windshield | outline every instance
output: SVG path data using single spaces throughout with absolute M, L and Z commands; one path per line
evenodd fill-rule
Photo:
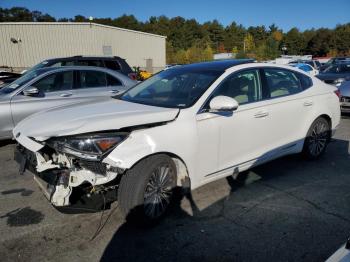
M 43 61 L 39 63 L 32 67 L 23 73 L 26 74 L 30 73 L 38 69 L 40 69 L 46 67 L 47 67 L 48 61 Z
M 323 65 L 328 66 L 329 66 L 333 64 L 335 60 L 334 58 L 333 58 L 329 60 Z
M 350 64 L 348 63 L 342 63 L 344 64 L 340 64 L 332 66 L 331 66 L 324 70 L 325 73 L 349 73 L 350 71 Z
M 194 104 L 207 89 L 223 72 L 215 70 L 205 70 L 201 69 L 200 71 L 192 68 L 178 67 L 179 68 L 174 68 L 163 71 L 158 74 L 139 84 L 122 95 L 120 99 L 127 101 L 149 105 L 174 108 L 185 108 Z
M 323 72 L 326 73 L 337 73 L 339 72 L 339 68 L 338 65 L 333 65 L 335 66 L 330 66 L 326 68 Z
M 11 83 L 7 85 L 0 89 L 0 94 L 7 94 L 12 92 L 16 90 L 21 86 L 27 83 L 34 78 L 39 75 L 39 72 L 37 71 L 33 71 L 25 74 Z

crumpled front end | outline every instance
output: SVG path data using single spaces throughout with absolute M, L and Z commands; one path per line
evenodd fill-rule
M 20 144 L 18 144 L 15 151 L 15 159 L 19 164 L 21 174 L 27 169 L 34 174 L 34 178 L 48 200 L 56 207 L 63 211 L 75 209 L 86 211 L 97 211 L 107 207 L 111 202 L 115 201 L 117 197 L 118 175 L 124 171 L 104 163 L 100 160 L 89 161 L 59 151 L 46 145 L 42 145 L 40 149 L 35 152 L 26 148 Z

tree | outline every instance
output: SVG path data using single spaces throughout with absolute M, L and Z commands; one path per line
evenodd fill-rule
M 230 50 L 235 47 L 236 47 L 240 50 L 243 50 L 243 46 L 244 38 L 246 34 L 246 30 L 245 29 L 242 25 L 238 25 L 234 22 L 225 28 L 224 40 L 224 44 L 227 49 Z
M 134 30 L 138 30 L 141 28 L 140 25 L 139 21 L 132 15 L 127 15 L 125 14 L 120 17 L 116 18 L 112 21 L 113 26 L 129 29 Z
M 317 30 L 314 35 L 309 41 L 306 48 L 307 52 L 308 52 L 317 56 L 325 56 L 329 53 L 332 48 L 333 50 L 335 46 L 333 32 L 328 29 L 322 28 L 318 30 Z
M 176 52 L 175 57 L 175 59 L 173 59 L 177 62 L 176 63 L 182 64 L 186 64 L 188 63 L 187 54 L 185 50 L 181 49 L 180 50 Z
M 271 35 L 274 40 L 278 42 L 282 41 L 283 37 L 283 33 L 280 31 L 273 31 Z
M 246 52 L 249 51 L 253 51 L 255 49 L 255 45 L 253 36 L 249 33 L 248 32 L 244 39 L 244 50 L 242 51 Z
M 204 30 L 207 31 L 208 34 L 211 42 L 214 49 L 218 49 L 219 44 L 224 41 L 224 29 L 222 25 L 216 20 L 212 20 L 214 21 L 204 23 L 203 26 Z
M 177 63 L 176 62 L 175 60 L 176 52 L 170 41 L 167 41 L 166 44 L 166 60 L 167 64 Z
M 284 37 L 283 42 L 286 46 L 288 49 L 288 54 L 295 55 L 299 55 L 303 54 L 304 49 L 305 51 L 306 44 L 302 34 L 300 32 L 297 28 L 292 28 L 291 30 L 287 32 L 287 33 Z
M 335 45 L 337 50 L 339 54 L 346 55 L 350 55 L 350 23 L 343 25 L 339 25 L 335 28 L 334 33 Z
M 208 44 L 206 48 L 204 49 L 203 54 L 202 61 L 208 61 L 213 60 L 213 51 L 210 45 Z
M 225 53 L 226 51 L 225 47 L 223 43 L 219 43 L 218 48 L 217 49 L 218 53 Z
M 254 40 L 254 45 L 257 46 L 263 44 L 268 37 L 269 35 L 267 31 L 266 30 L 265 26 L 260 26 L 252 27 L 252 26 L 247 29 L 249 30 L 247 30 L 250 35 L 252 35 L 252 36 Z

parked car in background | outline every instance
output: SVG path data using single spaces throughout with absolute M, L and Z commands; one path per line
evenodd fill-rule
M 253 63 L 249 60 L 227 60 L 186 65 L 167 69 L 138 84 L 113 100 L 67 106 L 36 114 L 20 122 L 13 131 L 14 136 L 19 144 L 16 151 L 16 158 L 20 165 L 21 172 L 27 167 L 35 173 L 35 177 L 50 202 L 59 209 L 87 206 L 93 199 L 100 209 L 118 199 L 119 205 L 127 219 L 139 221 L 156 221 L 165 214 L 175 190 L 179 188 L 194 189 L 221 178 L 233 175 L 281 156 L 302 152 L 307 158 L 316 159 L 324 153 L 332 134 L 340 123 L 340 110 L 337 89 L 295 68 L 261 63 Z
M 336 58 L 332 58 L 329 60 L 324 64 L 320 67 L 320 71 L 323 71 L 331 66 L 338 64 L 340 62 L 350 62 L 350 57 L 334 57 Z
M 301 70 L 306 72 L 313 76 L 317 75 L 319 72 L 319 71 L 310 65 L 305 63 L 299 63 L 293 64 L 295 63 L 290 63 L 291 66 L 298 68 Z
M 94 56 L 74 56 L 70 57 L 67 57 L 48 59 L 41 62 L 29 69 L 22 72 L 24 74 L 32 71 L 37 69 L 49 67 L 75 66 L 84 66 L 103 67 L 118 72 L 127 76 L 132 80 L 136 80 L 136 74 L 131 68 L 126 61 L 126 60 L 117 56 L 110 57 L 100 56 L 102 57 Z M 20 77 L 21 75 L 16 76 Z
M 63 67 L 59 68 L 51 67 L 43 68 L 29 71 L 24 75 L 13 82 L 0 89 L 0 139 L 7 139 L 12 137 L 12 128 L 23 119 L 28 116 L 39 111 L 58 106 L 69 104 L 75 104 L 81 102 L 95 100 L 102 97 L 109 97 L 117 94 L 122 91 L 124 91 L 136 84 L 136 82 L 122 74 L 105 68 L 89 67 Z
M 0 88 L 7 84 L 12 82 L 21 76 L 21 75 L 22 74 L 13 72 L 5 71 L 0 71 Z
M 339 87 L 340 96 L 341 96 L 340 100 L 341 104 L 341 112 L 344 113 L 350 113 L 350 81 L 345 81 L 347 82 L 343 82 Z
M 340 63 L 333 65 L 332 65 L 323 71 L 318 74 L 317 77 L 326 83 L 329 84 L 339 87 L 343 82 L 350 81 L 350 62 L 340 62 Z
M 320 62 L 317 60 L 298 60 L 291 63 L 300 63 L 307 64 L 311 66 L 316 70 L 320 70 L 321 65 L 322 66 Z

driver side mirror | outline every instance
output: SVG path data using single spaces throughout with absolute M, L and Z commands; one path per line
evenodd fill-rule
M 226 96 L 216 96 L 211 100 L 209 105 L 210 109 L 210 112 L 230 112 L 235 111 L 238 107 L 239 106 L 238 102 L 234 99 L 230 97 Z
M 39 94 L 39 90 L 35 87 L 29 86 L 31 87 L 29 87 L 24 90 L 23 91 L 23 95 L 26 96 L 35 96 Z

